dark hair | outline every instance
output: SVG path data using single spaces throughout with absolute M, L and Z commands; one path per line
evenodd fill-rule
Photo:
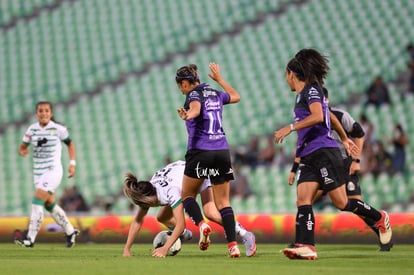
M 325 98 L 329 98 L 329 92 L 326 87 L 323 87 L 322 90 L 325 97 Z
M 185 80 L 189 81 L 190 84 L 193 84 L 200 81 L 197 70 L 198 70 L 197 66 L 194 64 L 189 64 L 188 66 L 184 66 L 180 68 L 177 70 L 175 79 L 177 83 L 181 83 L 184 79 Z
M 134 204 L 147 208 L 150 205 L 154 205 L 157 203 L 156 190 L 152 184 L 148 181 L 138 181 L 135 175 L 131 173 L 127 173 L 125 177 L 123 189 L 124 195 L 130 199 L 131 199 Z
M 324 56 L 317 51 L 313 49 L 301 49 L 295 56 L 295 57 L 288 62 L 286 70 L 291 71 L 297 76 L 299 80 L 304 82 L 308 85 L 317 84 L 322 88 L 329 69 L 328 63 L 330 61 Z

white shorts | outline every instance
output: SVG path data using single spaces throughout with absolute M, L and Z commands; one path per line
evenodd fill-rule
M 53 169 L 55 170 L 50 170 L 39 176 L 34 176 L 34 184 L 36 189 L 39 189 L 54 193 L 60 184 L 62 179 L 63 173 L 62 169 Z

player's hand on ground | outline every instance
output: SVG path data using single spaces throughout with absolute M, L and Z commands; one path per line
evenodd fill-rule
M 165 258 L 168 252 L 168 248 L 164 246 L 157 248 L 153 250 L 152 255 L 154 257 L 161 258 Z

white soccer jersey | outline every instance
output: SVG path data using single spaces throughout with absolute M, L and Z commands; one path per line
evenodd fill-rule
M 170 205 L 174 209 L 181 201 L 182 180 L 184 174 L 185 162 L 180 160 L 169 164 L 155 173 L 150 181 L 156 189 L 157 193 L 157 197 L 161 205 Z M 210 181 L 206 179 L 201 187 L 200 192 L 206 189 L 211 186 Z
M 69 135 L 67 128 L 62 125 L 52 121 L 51 121 L 43 128 L 37 123 L 30 125 L 23 138 L 22 141 L 27 144 L 31 144 L 33 147 L 33 171 L 35 178 L 42 175 L 46 172 L 53 170 L 62 170 L 61 157 L 62 146 L 61 141 L 68 139 Z

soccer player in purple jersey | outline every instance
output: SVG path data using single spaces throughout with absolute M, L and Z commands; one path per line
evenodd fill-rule
M 230 180 L 234 179 L 231 162 L 228 143 L 222 125 L 222 119 L 223 105 L 240 102 L 240 95 L 233 87 L 222 78 L 219 65 L 211 62 L 209 66 L 211 71 L 208 75 L 222 87 L 224 91 L 220 91 L 211 87 L 206 83 L 200 83 L 196 65 L 192 64 L 179 68 L 176 73 L 176 82 L 180 90 L 186 96 L 184 107 L 178 108 L 177 111 L 181 119 L 185 120 L 188 134 L 188 144 L 185 158 L 186 162 L 182 187 L 182 197 L 185 210 L 199 228 L 200 232 L 199 248 L 206 251 L 210 243 L 209 237 L 211 230 L 208 224 L 204 223 L 200 208 L 195 199 L 198 191 L 205 178 L 209 178 L 212 184 L 214 201 L 220 213 L 228 245 L 228 255 L 233 258 L 241 255 L 236 240 L 234 212 L 230 204 Z
M 314 236 L 314 229 L 315 221 L 312 206 L 312 201 L 319 188 L 328 193 L 334 205 L 342 211 L 349 211 L 361 216 L 368 217 L 375 221 L 380 233 L 380 240 L 383 245 L 391 241 L 392 233 L 388 214 L 384 211 L 379 211 L 362 201 L 354 198 L 348 198 L 345 189 L 344 165 L 340 151 L 336 142 L 332 136 L 329 110 L 322 91 L 323 84 L 329 69 L 327 58 L 314 49 L 302 49 L 288 62 L 286 70 L 286 80 L 292 91 L 296 92 L 296 101 L 294 110 L 295 122 L 276 131 L 274 135 L 276 144 L 282 142 L 284 138 L 292 132 L 297 131 L 296 157 L 300 159 L 300 171 L 297 181 L 297 206 L 295 242 L 293 246 L 283 249 L 283 253 L 290 259 L 303 259 L 312 260 L 317 259 Z M 345 148 L 349 149 L 349 144 L 345 143 Z

